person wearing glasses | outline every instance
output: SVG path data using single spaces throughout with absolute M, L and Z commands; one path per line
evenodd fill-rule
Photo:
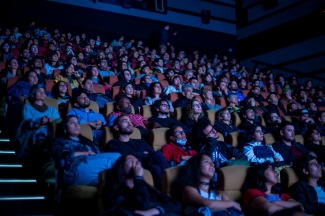
M 282 118 L 279 116 L 275 110 L 270 110 L 269 112 L 265 114 L 265 118 L 268 130 L 271 133 L 277 138 L 279 138 L 279 126 L 282 122 Z
M 175 126 L 170 127 L 170 128 L 167 132 L 167 139 L 170 142 L 163 146 L 161 150 L 167 161 L 171 164 L 175 163 L 175 165 L 184 165 L 186 162 L 188 160 L 193 156 L 197 154 L 197 152 L 193 150 L 192 151 L 192 146 L 188 145 L 187 139 L 186 132 L 181 126 Z
M 145 104 L 147 105 L 151 105 L 155 102 L 154 101 L 161 99 L 165 99 L 166 97 L 165 93 L 163 92 L 163 88 L 161 84 L 162 83 L 157 82 L 152 82 L 147 90 L 147 97 L 145 99 Z M 174 112 L 174 108 L 172 104 L 169 100 L 167 100 L 169 105 L 170 111 L 170 112 Z

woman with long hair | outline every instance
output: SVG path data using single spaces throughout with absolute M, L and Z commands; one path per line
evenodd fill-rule
M 182 91 L 181 79 L 180 78 L 178 75 L 174 75 L 170 77 L 169 80 L 170 85 L 169 85 L 164 88 L 164 92 L 167 96 L 168 95 L 171 93 L 176 92 L 181 93 Z
M 239 213 L 241 210 L 240 204 L 234 201 L 230 200 L 228 196 L 222 191 L 217 189 L 213 183 L 212 179 L 215 174 L 215 170 L 214 163 L 208 155 L 204 154 L 197 154 L 188 160 L 176 179 L 174 185 L 172 192 L 175 197 L 181 200 L 185 208 L 184 215 L 195 215 L 202 209 L 208 209 L 212 211 L 212 215 L 223 215 L 222 213 L 228 212 L 228 216 L 230 212 L 235 211 Z M 198 211 L 197 207 L 201 207 Z
M 163 88 L 161 84 L 162 83 L 157 82 L 153 82 L 149 87 L 147 90 L 147 97 L 145 99 L 145 104 L 147 105 L 151 105 L 157 100 L 161 99 L 165 99 L 166 97 L 165 93 L 163 92 Z M 174 112 L 174 109 L 171 102 L 168 99 L 168 103 L 170 107 L 170 112 Z
M 213 97 L 213 93 L 212 90 L 208 89 L 203 89 L 202 92 L 202 94 L 204 101 L 202 104 L 203 111 L 204 110 L 219 110 L 221 109 L 220 105 L 215 103 L 215 101 Z
M 103 87 L 106 90 L 104 91 L 109 91 L 111 88 L 111 86 L 106 83 L 103 77 L 99 74 L 98 69 L 96 65 L 92 65 L 88 71 L 87 71 L 86 75 L 86 79 L 91 79 L 93 83 Z
M 84 78 L 81 78 L 79 73 L 78 72 L 74 70 L 74 65 L 72 64 L 68 64 L 65 68 L 65 69 L 61 71 L 61 73 L 54 78 L 56 82 L 61 81 L 63 81 L 70 84 L 71 88 L 71 89 L 78 88 L 81 83 L 82 83 L 83 79 Z
M 52 90 L 52 94 L 53 98 L 57 100 L 58 105 L 59 109 L 59 113 L 61 114 L 66 106 L 66 105 L 71 98 L 71 97 L 68 92 L 68 87 L 66 82 L 62 81 L 58 81 L 53 87 Z
M 140 91 L 136 91 L 135 89 L 135 85 L 131 83 L 129 83 L 122 86 L 121 85 L 121 90 L 119 94 L 117 95 L 116 100 L 117 102 L 121 97 L 125 97 L 129 99 L 131 104 L 134 108 L 136 113 L 139 113 L 140 107 L 145 104 L 141 98 L 140 95 Z
M 142 77 L 140 81 L 140 85 L 139 83 L 136 88 L 138 89 L 136 90 L 147 90 L 153 81 L 152 80 L 150 75 L 146 75 Z
M 161 215 L 159 214 L 168 215 L 179 215 L 181 212 L 181 205 L 176 201 L 172 199 L 166 194 L 161 192 L 154 187 L 147 184 L 144 179 L 144 170 L 138 156 L 133 154 L 126 154 L 119 158 L 111 169 L 106 172 L 108 172 L 107 176 L 114 176 L 114 178 L 107 178 L 106 186 L 104 189 L 104 215 Z
M 214 128 L 219 132 L 225 137 L 226 137 L 230 134 L 229 133 L 235 132 L 240 130 L 236 127 L 236 126 L 232 124 L 231 120 L 231 116 L 230 111 L 226 108 L 222 108 L 224 109 L 220 109 L 217 113 L 217 117 L 216 120 L 214 124 Z
M 190 129 L 193 127 L 193 126 L 198 120 L 204 116 L 203 111 L 200 100 L 196 98 L 194 98 L 188 103 L 187 104 L 186 109 L 186 113 L 182 119 L 181 122 Z
M 302 213 L 304 209 L 301 204 L 293 199 L 289 195 L 282 193 L 281 188 L 277 183 L 278 179 L 278 174 L 269 162 L 259 164 L 249 168 L 243 189 L 244 193 L 244 207 L 248 215 L 306 215 Z
M 48 56 L 47 62 L 45 63 L 43 67 L 45 68 L 47 77 L 50 81 L 52 78 L 54 69 L 55 70 L 62 70 L 64 68 L 60 63 L 58 54 L 55 52 L 50 52 Z
M 273 149 L 271 144 L 265 144 L 264 138 L 264 134 L 261 127 L 253 124 L 245 130 L 244 137 L 244 143 L 245 143 L 242 151 L 246 158 L 249 162 L 258 163 L 263 163 L 267 161 L 271 163 L 283 161 L 281 154 L 280 154 Z
M 6 62 L 6 68 L 1 71 L 0 76 L 1 79 L 4 78 L 8 78 L 12 77 L 21 76 L 21 72 L 19 68 L 19 64 L 17 59 L 16 58 L 12 58 Z M 1 82 L 4 83 L 7 81 L 5 80 L 1 80 Z

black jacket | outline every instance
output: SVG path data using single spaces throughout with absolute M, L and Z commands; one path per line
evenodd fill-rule
M 246 160 L 245 156 L 236 148 L 231 145 L 221 141 L 218 141 L 217 139 L 209 137 L 204 143 L 200 143 L 199 145 L 199 149 L 201 153 L 204 153 L 211 156 L 211 158 L 213 158 L 212 156 L 218 146 L 218 148 L 219 152 L 228 160 L 232 157 L 233 157 L 237 159 L 241 159 Z
M 306 181 L 300 180 L 290 187 L 289 192 L 289 193 L 292 197 L 294 199 L 302 204 L 307 214 L 324 215 L 325 213 L 325 203 L 318 203 L 318 197 L 316 192 L 313 186 L 309 185 Z M 325 192 L 325 182 L 323 181 L 318 181 L 317 183 Z
M 255 118 L 254 122 L 253 123 L 253 124 L 246 120 L 243 120 L 239 126 L 237 127 L 240 128 L 238 129 L 245 130 L 250 126 L 254 124 L 260 126 L 264 133 L 269 133 L 269 130 L 267 128 L 260 124 L 259 120 Z
M 309 143 L 305 145 L 306 149 L 313 152 L 317 155 L 317 158 L 319 162 L 325 162 L 325 146 L 321 145 L 323 144 L 318 145 L 316 144 Z
M 181 119 L 181 122 L 185 125 L 188 130 L 189 134 L 190 132 L 191 134 L 192 128 L 196 122 L 195 120 L 191 119 L 186 115 Z
M 290 165 L 292 163 L 297 159 L 294 154 L 290 146 L 288 146 L 282 141 L 276 141 L 272 146 L 274 150 L 275 151 L 281 154 L 281 155 L 286 163 L 286 164 Z M 308 150 L 300 143 L 296 142 L 291 142 L 291 144 L 295 146 L 303 155 L 305 155 L 309 154 Z
M 323 124 L 323 125 L 318 123 L 316 126 L 321 135 L 321 136 L 325 136 L 325 124 Z
M 236 126 L 231 124 L 229 125 L 220 120 L 217 120 L 214 124 L 214 128 L 219 132 L 225 137 L 227 137 L 229 133 L 237 131 L 239 131 L 239 130 Z
M 309 129 L 309 127 L 315 125 L 315 123 L 311 124 L 305 123 L 307 122 L 298 121 L 294 123 L 295 133 L 296 134 L 300 134 L 304 136 L 305 136 Z
M 123 186 L 119 189 L 111 192 L 104 198 L 106 206 L 104 207 L 105 211 L 104 215 L 133 215 L 134 210 L 148 210 L 152 208 L 158 209 L 161 215 L 172 213 L 180 214 L 182 209 L 181 204 L 171 198 L 167 194 L 159 192 L 157 189 L 146 184 L 142 177 L 136 177 L 134 180 L 134 187 L 133 189 Z M 125 214 L 127 212 L 130 214 Z
M 255 101 L 257 101 L 261 106 L 264 101 L 265 103 L 265 98 L 261 95 L 256 95 L 255 93 L 251 92 L 250 93 L 249 91 L 248 96 L 250 96 L 254 97 Z
M 166 117 L 168 118 L 159 118 L 154 116 L 150 118 L 149 117 L 148 122 L 152 123 L 156 122 L 160 124 L 163 127 L 169 128 L 173 126 L 175 126 L 177 125 L 183 128 L 184 131 L 185 129 L 187 133 L 190 133 L 190 131 L 187 126 L 182 123 L 176 119 L 174 118 Z
M 191 100 L 183 96 L 182 97 L 176 100 L 173 105 L 175 109 L 176 108 L 181 107 L 186 107 L 187 103 L 191 101 Z
M 265 107 L 270 113 L 270 111 L 274 111 L 279 115 L 277 116 L 281 116 L 279 110 L 280 109 L 285 116 L 287 113 L 286 109 L 280 104 L 276 105 L 274 104 L 270 104 L 270 103 L 266 106 Z

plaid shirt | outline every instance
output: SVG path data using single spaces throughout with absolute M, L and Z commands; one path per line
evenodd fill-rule
M 122 115 L 124 115 L 128 116 L 135 127 L 142 127 L 146 129 L 146 127 L 143 122 L 145 120 L 147 120 L 144 117 L 139 114 L 125 114 L 121 112 L 113 112 L 108 115 L 108 119 L 109 125 L 107 126 L 113 126 L 113 123 L 116 118 Z

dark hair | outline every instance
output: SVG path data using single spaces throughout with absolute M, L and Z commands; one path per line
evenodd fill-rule
M 91 73 L 92 68 L 96 67 L 98 70 L 98 67 L 94 65 L 92 65 L 89 69 L 86 74 L 86 78 L 84 79 L 88 79 L 92 80 L 92 71 Z M 103 85 L 105 85 L 105 82 L 102 76 L 98 73 L 98 84 Z
M 203 143 L 206 139 L 206 134 L 202 131 L 206 128 L 211 124 L 210 120 L 206 117 L 202 117 L 193 125 L 192 134 L 196 141 L 196 142 L 201 143 Z
M 66 67 L 65 65 L 64 70 L 61 70 L 60 75 L 64 77 L 68 77 L 68 75 L 66 71 L 72 64 L 73 68 L 74 66 L 71 62 L 70 64 L 66 64 Z M 78 78 L 73 74 L 71 75 L 72 79 L 77 80 Z
M 147 96 L 152 97 L 156 96 L 154 94 L 154 89 L 156 84 L 160 85 L 161 89 L 161 94 L 159 96 L 161 99 L 166 97 L 166 96 L 163 90 L 163 87 L 160 82 L 152 82 L 148 88 L 147 91 Z
M 291 125 L 289 126 L 294 126 L 293 123 L 292 123 L 288 121 L 284 121 L 279 125 L 279 129 L 278 127 L 279 131 L 284 130 L 287 126 Z
M 244 117 L 244 114 L 246 117 L 246 113 L 249 109 L 254 110 L 252 109 L 254 108 L 245 106 L 241 108 L 240 111 L 240 116 L 242 119 L 246 119 Z
M 171 125 L 169 129 L 166 133 L 166 139 L 169 141 L 171 141 L 170 137 L 173 136 L 174 136 L 174 132 L 177 127 L 181 127 L 184 131 L 184 129 L 181 125 L 173 124 L 172 123 L 172 127 Z
M 252 167 L 248 168 L 246 177 L 245 182 L 243 186 L 243 191 L 245 191 L 249 189 L 257 189 L 263 192 L 266 192 L 267 190 L 266 184 L 267 180 L 265 176 L 265 171 L 271 166 L 270 162 L 266 162 L 264 163 L 258 164 Z M 275 194 L 280 194 L 281 196 L 281 189 L 280 185 L 277 184 L 272 187 L 271 192 Z
M 223 108 L 217 111 L 217 120 L 221 120 L 221 116 L 225 111 L 229 111 L 229 109 L 227 108 Z
M 316 114 L 315 119 L 317 122 L 319 118 L 321 118 L 323 113 L 325 113 L 325 111 L 318 111 Z
M 78 99 L 81 94 L 84 93 L 86 94 L 83 90 L 79 89 L 75 90 L 74 89 L 72 96 L 72 103 L 75 104 L 73 103 L 78 103 Z
M 306 179 L 306 174 L 304 174 L 303 169 L 308 169 L 309 163 L 310 160 L 316 159 L 315 157 L 309 154 L 302 156 L 295 160 L 292 167 L 299 178 L 300 179 Z
M 153 116 L 157 117 L 159 113 L 156 109 L 159 109 L 162 103 L 162 102 L 166 101 L 168 105 L 168 100 L 166 99 L 161 99 L 154 101 L 153 106 L 152 104 L 151 109 Z
M 253 141 L 254 141 L 253 136 L 255 132 L 257 127 L 261 127 L 262 130 L 262 127 L 258 125 L 254 124 L 253 124 L 251 125 L 250 125 L 246 128 L 244 129 L 246 129 L 242 137 L 244 139 L 244 143 L 249 143 Z M 264 144 L 264 139 L 263 142 Z
M 32 73 L 32 72 L 36 74 L 39 79 L 39 76 L 36 71 L 31 70 L 25 73 L 23 78 L 24 78 L 25 81 L 28 81 L 29 74 Z
M 201 106 L 201 103 L 199 99 L 194 97 L 193 99 L 186 104 L 186 115 L 189 119 L 194 120 L 195 120 L 194 118 L 193 109 L 193 105 L 194 101 L 198 101 L 200 104 Z M 199 119 L 203 117 L 204 115 L 203 110 L 201 110 L 201 112 L 198 118 Z
M 63 83 L 67 85 L 67 91 L 65 95 L 65 96 L 69 96 L 70 97 L 69 93 L 68 92 L 68 84 L 65 82 L 61 80 L 62 81 L 58 81 L 53 87 L 52 90 L 52 94 L 53 98 L 57 98 L 61 97 L 59 93 L 59 87 L 60 83 Z
M 266 98 L 267 103 L 269 99 L 270 99 L 271 95 L 275 95 L 277 98 L 277 94 L 274 92 L 270 92 L 268 96 Z

